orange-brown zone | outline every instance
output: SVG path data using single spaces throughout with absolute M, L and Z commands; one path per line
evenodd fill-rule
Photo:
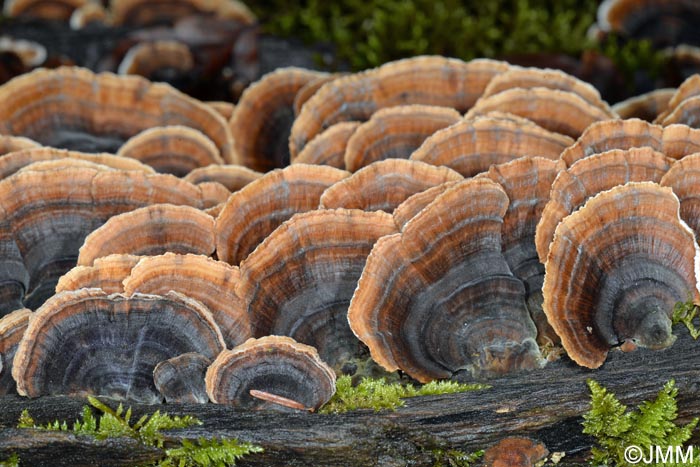
M 522 437 L 509 437 L 503 439 L 496 444 L 485 451 L 483 461 L 485 467 L 532 467 L 547 456 L 549 452 L 545 445 L 538 441 Z
M 210 399 L 215 402 L 236 405 L 245 404 L 245 399 L 250 400 L 250 395 L 239 390 L 252 389 L 263 391 L 275 390 L 267 387 L 250 387 L 256 380 L 263 384 L 266 375 L 272 381 L 288 378 L 290 384 L 284 388 L 289 394 L 276 394 L 298 402 L 311 398 L 309 409 L 316 409 L 328 401 L 335 391 L 335 372 L 322 361 L 314 348 L 297 342 L 286 336 L 267 336 L 259 339 L 250 339 L 231 351 L 223 351 L 207 370 L 205 381 Z M 301 393 L 302 387 L 310 392 Z M 245 378 L 259 377 L 250 381 Z
M 599 194 L 587 202 L 585 206 L 566 218 L 558 226 L 548 255 L 543 289 L 545 313 L 559 336 L 568 355 L 580 365 L 595 369 L 604 362 L 609 348 L 618 337 L 608 334 L 617 332 L 619 307 L 635 300 L 656 298 L 676 301 L 686 299 L 689 292 L 698 300 L 693 266 L 696 249 L 692 233 L 678 218 L 679 203 L 671 190 L 649 182 L 627 184 Z M 624 296 L 615 296 L 616 302 L 607 309 L 605 304 L 599 302 L 608 281 L 613 276 L 617 273 L 652 274 L 651 278 L 642 276 L 632 289 L 623 291 Z M 661 297 L 653 297 L 644 290 L 649 280 L 660 282 L 654 292 Z M 627 267 L 637 261 L 643 261 L 644 266 L 631 270 Z M 653 277 L 654 271 L 663 271 L 664 277 Z M 669 313 L 673 305 L 666 302 L 664 312 Z M 641 310 L 636 319 L 646 317 Z M 620 336 L 621 339 L 635 336 Z
M 421 105 L 411 105 L 409 106 L 398 106 L 379 110 L 366 122 L 360 125 L 348 141 L 344 158 L 346 170 L 354 172 L 374 162 L 391 158 L 408 158 L 415 149 L 429 136 L 441 129 L 449 126 L 460 120 L 460 114 L 453 109 Z
M 0 369 L 0 395 L 11 394 L 16 393 L 16 384 L 11 375 L 13 358 L 17 347 L 27 327 L 30 318 L 32 314 L 31 310 L 25 309 L 18 309 L 6 315 L 0 319 L 0 361 L 2 365 Z
M 538 255 L 542 263 L 546 262 L 549 246 L 554 236 L 555 229 L 562 220 L 581 206 L 591 197 L 598 193 L 629 182 L 653 181 L 658 183 L 670 167 L 672 160 L 648 146 L 626 150 L 615 149 L 592 155 L 576 162 L 568 169 L 559 173 L 551 186 L 550 198 L 539 220 L 536 242 Z
M 680 203 L 680 216 L 697 235 L 700 230 L 700 192 L 698 189 L 698 180 L 700 177 L 700 153 L 696 153 L 683 158 L 673 164 L 661 180 L 661 185 L 670 187 L 679 199 Z
M 11 17 L 21 17 L 51 20 L 68 21 L 74 10 L 80 7 L 88 1 L 86 0 L 6 0 L 5 13 Z
M 214 319 L 219 326 L 229 348 L 236 346 L 252 336 L 248 312 L 235 290 L 240 278 L 240 274 L 238 268 L 207 257 L 189 254 L 185 255 L 168 254 L 142 259 L 124 281 L 124 290 L 126 294 L 143 293 L 162 295 L 171 290 L 176 291 L 200 301 L 211 311 Z
M 293 106 L 295 95 L 306 84 L 322 75 L 318 72 L 296 68 L 282 68 L 266 75 L 246 89 L 237 104 L 229 123 L 237 152 L 241 156 L 241 163 L 254 170 L 265 171 L 284 166 L 289 163 L 288 145 L 287 140 L 294 117 Z
M 513 88 L 479 100 L 470 113 L 483 113 L 495 111 L 507 112 L 530 119 L 545 129 L 575 138 L 579 137 L 589 125 L 595 122 L 615 118 L 615 114 L 610 109 L 602 109 L 589 103 L 578 95 L 571 92 L 542 88 L 523 89 L 519 88 Z
M 446 182 L 410 196 L 393 211 L 394 220 L 399 230 L 403 230 L 405 224 L 418 214 L 422 210 L 430 204 L 431 202 L 445 191 L 456 184 L 458 182 L 454 181 L 452 182 Z
M 326 189 L 320 199 L 320 208 L 335 208 L 360 209 L 368 211 L 381 210 L 390 213 L 400 204 L 412 195 L 449 181 L 458 181 L 464 178 L 456 172 L 446 167 L 437 167 L 417 161 L 412 161 L 401 159 L 389 159 L 373 163 L 347 178 Z
M 315 166 L 303 164 L 294 164 L 284 169 L 273 171 L 246 186 L 230 196 L 216 220 L 216 247 L 218 258 L 236 266 L 251 253 L 261 241 L 283 222 L 296 213 L 308 211 L 317 208 L 323 191 L 340 180 L 348 176 L 348 172 L 325 166 Z
M 574 142 L 571 138 L 548 131 L 530 122 L 507 120 L 495 117 L 477 117 L 470 120 L 466 120 L 439 131 L 427 138 L 424 142 L 411 156 L 411 160 L 418 160 L 435 165 L 446 165 L 466 177 L 472 176 L 487 170 L 491 165 L 507 162 L 522 156 L 538 156 L 556 160 L 562 151 Z
M 296 157 L 292 158 L 292 163 L 301 163 L 323 165 L 328 165 L 340 169 L 345 169 L 345 153 L 348 141 L 360 125 L 360 122 L 342 122 L 334 125 L 316 136 Z
M 671 88 L 659 89 L 619 102 L 612 107 L 613 111 L 617 113 L 621 119 L 627 119 L 638 118 L 650 122 L 654 121 L 657 117 L 667 109 L 671 98 L 675 91 L 672 87 Z
M 0 87 L 0 99 L 5 103 L 0 110 L 0 132 L 26 136 L 43 143 L 74 144 L 78 134 L 82 135 L 80 141 L 90 137 L 110 146 L 121 143 L 141 130 L 158 126 L 184 125 L 201 131 L 215 143 L 224 159 L 229 162 L 234 162 L 231 134 L 223 118 L 208 106 L 181 93 L 170 86 L 158 83 L 154 84 L 142 78 L 133 76 L 119 76 L 109 73 L 95 74 L 84 68 L 61 68 L 54 70 L 41 69 L 21 76 Z M 53 118 L 57 114 L 62 115 L 60 120 Z
M 184 180 L 197 184 L 205 182 L 217 182 L 221 184 L 231 192 L 235 192 L 252 182 L 263 176 L 263 174 L 239 165 L 208 165 L 210 166 L 195 169 L 185 176 Z
M 378 109 L 399 105 L 421 104 L 455 108 L 460 112 L 468 110 L 482 93 L 491 78 L 509 67 L 506 63 L 490 60 L 474 60 L 467 63 L 463 61 L 434 56 L 423 56 L 391 62 L 375 69 L 331 81 L 320 88 L 304 105 L 292 127 L 289 144 L 290 155 L 294 157 L 318 134 L 335 123 L 343 121 L 366 121 Z
M 119 293 L 124 291 L 123 282 L 129 275 L 133 267 L 137 264 L 141 257 L 127 254 L 115 254 L 96 259 L 93 266 L 76 266 L 61 277 L 58 282 L 56 289 L 56 293 L 69 290 L 76 290 L 82 288 L 99 288 L 108 293 Z
M 167 252 L 211 255 L 215 250 L 214 235 L 214 218 L 193 207 L 160 204 L 149 206 L 113 217 L 102 226 L 87 236 L 80 250 L 78 265 L 91 265 L 95 259 L 117 253 L 139 255 L 155 255 Z

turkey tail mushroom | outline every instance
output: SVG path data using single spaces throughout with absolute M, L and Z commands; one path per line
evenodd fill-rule
M 636 118 L 651 122 L 657 119 L 669 106 L 669 102 L 676 90 L 672 88 L 666 88 L 662 89 L 657 89 L 653 91 L 629 98 L 612 106 L 612 110 L 618 114 L 621 119 L 629 119 Z
M 391 214 L 396 207 L 412 195 L 448 181 L 458 181 L 464 179 L 461 175 L 446 167 L 438 167 L 418 161 L 411 161 L 403 159 L 386 159 L 366 166 L 351 176 L 338 182 L 326 189 L 320 199 L 319 207 L 330 209 L 336 208 L 357 209 L 368 211 L 381 210 Z
M 503 220 L 502 234 L 502 250 L 506 261 L 513 274 L 525 284 L 527 306 L 533 321 L 537 327 L 537 340 L 542 345 L 558 343 L 558 338 L 547 321 L 542 308 L 542 285 L 544 277 L 544 265 L 540 263 L 535 245 L 536 228 L 549 197 L 551 187 L 558 173 L 565 167 L 563 162 L 537 157 L 533 158 L 525 157 L 507 163 L 493 166 L 484 175 L 502 186 L 510 201 Z
M 564 219 L 557 228 L 547 259 L 543 291 L 545 312 L 550 323 L 558 334 L 569 357 L 581 366 L 597 368 L 603 364 L 611 347 L 624 344 L 659 349 L 667 347 L 675 340 L 671 328 L 671 315 L 675 302 L 687 300 L 689 294 L 696 303 L 699 297 L 695 272 L 700 266 L 696 261 L 700 254 L 692 232 L 679 216 L 679 201 L 670 189 L 650 182 L 629 183 L 598 194 L 580 209 Z
M 257 339 L 250 339 L 232 350 L 225 350 L 219 355 L 206 372 L 206 386 L 209 397 L 215 403 L 232 405 L 249 409 L 280 408 L 279 404 L 270 403 L 252 396 L 251 392 L 256 391 L 275 396 L 279 399 L 297 403 L 284 405 L 314 411 L 330 400 L 335 391 L 335 374 L 331 368 L 321 360 L 315 348 L 299 343 L 288 337 L 280 336 L 267 336 Z M 274 396 L 267 399 L 274 400 Z
M 28 325 L 30 319 L 33 314 L 29 309 L 18 309 L 6 315 L 0 319 L 0 395 L 16 394 L 16 383 L 12 376 L 12 370 L 14 357 L 20 341 Z
M 615 149 L 590 156 L 579 160 L 566 170 L 559 173 L 552 185 L 548 201 L 537 226 L 536 241 L 538 257 L 542 264 L 546 263 L 551 241 L 557 227 L 562 220 L 583 205 L 591 197 L 601 192 L 626 183 L 649 181 L 659 183 L 674 161 L 649 147 L 641 147 L 627 150 Z
M 349 172 L 354 172 L 374 162 L 391 158 L 406 159 L 422 144 L 425 139 L 440 129 L 445 128 L 459 121 L 461 117 L 457 111 L 451 108 L 420 105 L 408 105 L 381 109 L 374 113 L 368 121 L 361 124 L 348 140 L 344 157 L 345 167 Z
M 292 158 L 291 163 L 301 163 L 321 165 L 326 165 L 340 169 L 345 169 L 345 154 L 348 142 L 361 124 L 358 122 L 342 122 L 333 125 L 312 139 L 296 157 Z
M 245 4 L 237 0 L 166 0 L 155 2 L 147 0 L 110 0 L 110 7 L 114 24 L 120 26 L 140 27 L 161 24 L 173 25 L 180 19 L 191 16 L 202 15 L 211 16 L 244 24 L 253 24 L 256 20 L 255 16 Z
M 130 274 L 132 269 L 139 261 L 142 257 L 128 254 L 115 254 L 95 259 L 93 266 L 77 266 L 73 268 L 61 277 L 58 281 L 56 288 L 56 293 L 84 288 L 97 288 L 101 289 L 107 293 L 120 293 L 124 292 L 123 282 Z
M 593 122 L 618 118 L 610 109 L 603 109 L 588 102 L 576 93 L 541 87 L 528 88 L 530 89 L 516 88 L 508 89 L 497 94 L 481 98 L 465 117 L 469 118 L 476 114 L 481 114 L 495 111 L 508 112 L 531 120 L 550 131 L 578 138 Z
M 153 81 L 171 82 L 182 80 L 187 73 L 192 71 L 195 65 L 195 61 L 192 53 L 187 45 L 176 40 L 159 40 L 151 42 L 140 42 L 128 50 L 118 67 L 117 72 L 121 75 L 138 75 Z
M 211 165 L 224 163 L 215 144 L 205 135 L 201 132 L 192 128 L 177 126 L 156 127 L 145 130 L 132 137 L 123 144 L 117 152 L 117 156 L 135 159 L 152 167 L 160 173 L 169 173 L 181 177 L 186 175 L 195 169 Z
M 348 306 L 372 246 L 380 237 L 397 232 L 392 217 L 384 212 L 337 209 L 333 210 L 320 210 L 297 214 L 274 231 L 264 241 L 240 266 L 241 280 L 237 293 L 245 302 L 252 321 L 253 333 L 257 337 L 272 334 L 289 336 L 300 342 L 316 347 L 324 361 L 339 369 L 346 360 L 361 356 L 362 346 L 350 330 L 346 317 Z
M 220 329 L 229 348 L 236 346 L 252 336 L 250 318 L 242 301 L 238 296 L 235 289 L 240 281 L 240 273 L 237 267 L 204 256 L 190 254 L 182 255 L 167 253 L 163 255 L 144 258 L 133 268 L 123 283 L 125 294 L 141 293 L 163 295 L 172 290 L 198 300 L 208 308 Z
M 0 135 L 0 156 L 3 156 L 9 153 L 26 149 L 42 147 L 39 143 L 28 138 L 16 136 L 6 135 Z
M 232 133 L 236 150 L 240 157 L 240 163 L 256 171 L 266 171 L 287 166 L 290 161 L 288 140 L 294 117 L 293 105 L 296 94 L 305 85 L 324 74 L 315 71 L 292 67 L 281 68 L 267 74 L 247 88 L 240 97 L 229 123 Z
M 504 62 L 485 59 L 473 60 L 469 62 L 437 56 L 420 56 L 387 63 L 375 69 L 336 79 L 322 86 L 303 106 L 292 127 L 289 142 L 289 151 L 293 158 L 318 134 L 332 125 L 344 121 L 367 121 L 376 110 L 399 105 L 419 104 L 454 108 L 463 113 L 472 107 L 489 82 L 495 75 L 508 69 L 509 65 Z
M 458 181 L 452 181 L 440 184 L 417 193 L 409 197 L 393 210 L 393 214 L 394 220 L 399 230 L 403 230 L 406 224 L 421 211 L 448 189 L 455 185 Z
M 328 187 L 348 176 L 348 172 L 329 167 L 295 164 L 284 169 L 279 169 L 268 173 L 230 196 L 216 220 L 216 251 L 219 259 L 233 265 L 237 265 L 249 255 L 271 232 L 296 213 L 309 211 L 317 208 L 322 194 Z
M 151 83 L 143 78 L 135 76 L 120 76 L 110 73 L 95 74 L 85 68 L 64 67 L 53 70 L 39 69 L 13 79 L 0 87 L 0 99 L 4 104 L 0 109 L 0 132 L 28 137 L 48 146 L 91 152 L 103 151 L 113 153 L 130 137 L 147 128 L 172 125 L 184 125 L 201 131 L 215 143 L 225 161 L 234 162 L 231 134 L 224 119 L 207 105 L 187 96 L 168 85 L 160 83 Z
M 155 386 L 167 403 L 198 403 L 203 404 L 210 401 L 206 391 L 205 378 L 206 372 L 213 360 L 195 352 L 189 352 L 158 363 L 153 370 L 153 375 Z
M 533 122 L 518 118 L 511 119 L 503 115 L 496 116 L 481 116 L 462 121 L 435 133 L 426 139 L 420 147 L 411 155 L 410 159 L 426 162 L 438 166 L 443 165 L 451 168 L 465 177 L 470 177 L 487 170 L 491 165 L 505 163 L 523 156 L 538 156 L 556 160 L 563 150 L 575 142 L 571 138 L 544 129 Z
M 700 234 L 700 185 L 697 180 L 700 176 L 700 153 L 696 153 L 685 157 L 675 162 L 661 180 L 660 184 L 671 188 L 680 201 L 680 217 L 684 220 L 697 236 Z
M 235 192 L 263 176 L 263 174 L 239 165 L 219 165 L 213 164 L 208 166 L 194 169 L 182 179 L 192 183 L 197 184 L 208 182 L 218 182 L 231 192 Z
M 109 295 L 99 289 L 82 289 L 74 292 L 64 292 L 51 298 L 34 314 L 17 350 L 12 371 L 20 395 L 31 397 L 54 394 L 80 395 L 92 394 L 131 400 L 143 403 L 157 403 L 162 400 L 153 382 L 153 370 L 159 362 L 189 352 L 198 352 L 211 360 L 225 348 L 223 337 L 207 309 L 198 302 L 180 294 L 169 292 L 166 296 L 136 295 L 128 297 L 117 294 Z
M 98 258 L 114 254 L 130 254 L 140 256 L 165 254 L 166 252 L 210 255 L 215 251 L 214 218 L 198 209 L 188 206 L 178 206 L 166 204 L 154 204 L 112 217 L 104 224 L 88 235 L 80 249 L 77 265 L 90 266 Z
M 529 315 L 525 301 L 525 289 L 521 281 L 513 276 L 501 252 L 501 230 L 508 203 L 507 195 L 497 183 L 485 178 L 476 178 L 459 182 L 447 190 L 405 225 L 401 233 L 380 237 L 369 256 L 348 311 L 348 318 L 354 334 L 369 347 L 373 359 L 388 371 L 400 369 L 421 382 L 450 377 L 461 370 L 468 370 L 477 375 L 501 374 L 513 370 L 540 367 L 543 363 L 535 338 L 536 328 Z
M 75 10 L 86 4 L 90 0 L 5 0 L 3 14 L 8 17 L 17 17 L 46 20 L 62 21 L 67 22 Z

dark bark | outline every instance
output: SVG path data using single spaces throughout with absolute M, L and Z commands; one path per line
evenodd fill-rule
M 408 399 L 405 406 L 394 412 L 359 411 L 340 415 L 326 415 L 299 413 L 246 412 L 212 404 L 196 405 L 133 406 L 135 418 L 158 408 L 173 415 L 191 414 L 205 422 L 202 426 L 170 433 L 169 440 L 203 437 L 230 437 L 259 444 L 266 452 L 245 458 L 239 465 L 258 466 L 288 465 L 329 466 L 374 466 L 432 465 L 434 449 L 456 448 L 468 452 L 485 448 L 507 435 L 527 435 L 544 441 L 550 451 L 566 451 L 566 465 L 584 460 L 593 440 L 581 433 L 581 416 L 589 407 L 589 393 L 585 381 L 592 377 L 611 390 L 626 404 L 635 404 L 655 396 L 667 380 L 674 378 L 679 389 L 679 419 L 685 422 L 700 412 L 700 372 L 696 369 L 700 358 L 700 348 L 684 329 L 678 329 L 679 339 L 670 349 L 655 352 L 643 350 L 625 354 L 614 350 L 603 368 L 593 371 L 580 368 L 567 361 L 556 362 L 541 370 L 493 381 L 491 389 L 476 392 Z M 156 452 L 135 448 L 130 440 L 96 442 L 68 435 L 46 434 L 30 439 L 13 429 L 22 410 L 26 407 L 37 422 L 49 422 L 55 419 L 72 420 L 78 417 L 85 400 L 62 397 L 46 397 L 33 400 L 7 396 L 0 398 L 0 424 L 9 428 L 0 428 L 0 460 L 15 451 L 26 465 L 96 465 L 94 459 L 102 459 L 99 465 L 123 465 L 127 461 L 136 464 L 148 458 L 157 459 Z M 58 455 L 59 451 L 75 453 L 64 464 Z

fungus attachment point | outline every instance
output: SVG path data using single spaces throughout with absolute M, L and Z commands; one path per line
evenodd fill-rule
M 671 330 L 671 313 L 676 302 L 686 300 L 689 292 L 696 302 L 699 297 L 695 274 L 698 249 L 692 232 L 679 216 L 679 201 L 670 189 L 648 182 L 630 182 L 595 195 L 580 209 L 564 219 L 557 228 L 547 256 L 546 271 L 543 289 L 545 313 L 571 359 L 583 366 L 596 368 L 602 365 L 610 348 L 628 340 L 642 347 L 657 349 L 668 347 L 674 340 Z
M 206 372 L 206 386 L 210 399 L 216 403 L 236 405 L 245 408 L 288 408 L 315 411 L 329 400 L 335 392 L 335 372 L 321 360 L 317 352 L 313 347 L 299 343 L 288 337 L 274 335 L 249 340 L 232 350 L 223 350 Z

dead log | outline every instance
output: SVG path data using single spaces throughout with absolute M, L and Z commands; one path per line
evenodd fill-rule
M 193 415 L 205 422 L 201 426 L 169 433 L 169 440 L 203 437 L 227 437 L 255 443 L 266 448 L 264 453 L 251 455 L 238 464 L 246 466 L 433 466 L 435 449 L 458 449 L 468 452 L 485 448 L 508 435 L 527 435 L 543 441 L 551 451 L 566 451 L 566 465 L 584 461 L 593 440 L 581 433 L 580 417 L 589 407 L 589 393 L 585 380 L 593 378 L 614 392 L 624 403 L 632 405 L 654 397 L 666 381 L 674 378 L 679 391 L 679 412 L 681 422 L 700 414 L 700 372 L 696 369 L 700 358 L 700 347 L 685 330 L 677 328 L 678 340 L 671 348 L 663 351 L 640 350 L 630 353 L 612 352 L 606 364 L 598 370 L 583 369 L 564 359 L 537 371 L 492 381 L 492 389 L 446 396 L 431 396 L 408 399 L 405 406 L 393 412 L 358 411 L 339 415 L 327 415 L 300 413 L 246 412 L 212 404 L 194 405 L 133 406 L 135 417 L 158 408 L 173 415 Z M 94 465 L 97 458 L 101 466 L 135 465 L 147 459 L 157 459 L 159 453 L 135 448 L 131 440 L 115 440 L 96 442 L 67 434 L 57 441 L 57 434 L 35 433 L 23 436 L 14 428 L 22 410 L 27 408 L 37 422 L 77 419 L 85 400 L 64 397 L 45 397 L 33 400 L 5 395 L 0 400 L 0 460 L 16 452 L 25 465 L 42 466 L 74 465 Z M 74 452 L 64 464 L 61 452 Z

